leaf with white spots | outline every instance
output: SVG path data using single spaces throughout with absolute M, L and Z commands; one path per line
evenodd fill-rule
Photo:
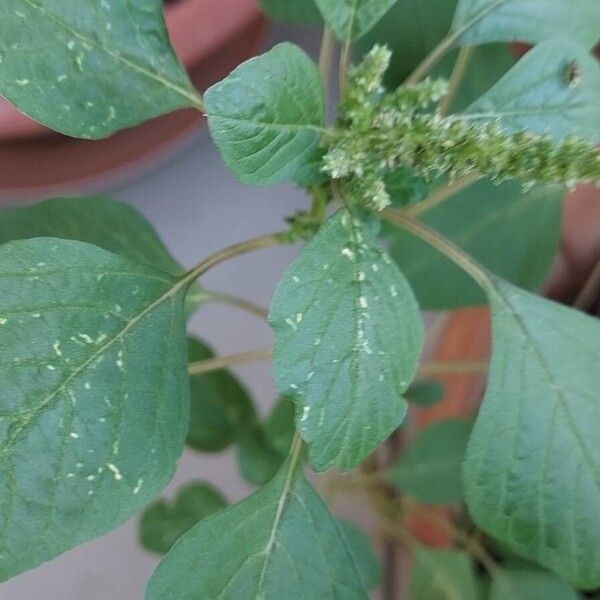
M 210 132 L 226 164 L 242 182 L 252 185 L 268 185 L 292 178 L 298 170 L 310 162 L 318 145 L 324 122 L 324 97 L 323 86 L 315 63 L 298 47 L 289 43 L 281 43 L 266 53 L 242 64 L 225 79 L 209 89 L 204 98 Z
M 15 240 L 39 237 L 50 237 L 87 242 L 134 261 L 152 266 L 173 276 L 178 276 L 184 273 L 184 269 L 171 255 L 150 223 L 136 210 L 128 204 L 103 197 L 72 197 L 51 199 L 29 206 L 0 210 L 0 244 Z M 189 313 L 193 312 L 206 295 L 196 282 L 186 296 L 186 308 Z
M 181 453 L 187 431 L 189 404 L 185 328 L 183 305 L 186 281 L 132 262 L 86 243 L 47 238 L 8 242 L 0 247 L 0 482 L 0 580 L 4 580 L 118 526 L 153 498 L 168 483 Z
M 552 570 L 574 586 L 589 589 L 600 587 L 600 446 L 597 441 L 600 428 L 600 324 L 597 319 L 525 292 L 501 280 L 493 278 L 489 290 L 492 311 L 493 347 L 487 390 L 467 450 L 464 474 L 466 500 L 471 516 L 480 527 L 514 552 Z
M 297 454 L 293 454 L 268 484 L 241 502 L 203 520 L 182 538 L 165 557 L 150 580 L 145 596 L 145 600 L 213 600 L 217 598 L 236 600 L 279 599 L 302 600 L 367 600 L 348 541 L 324 503 L 304 476 L 298 464 Z
M 321 471 L 337 466 L 346 469 L 353 468 L 365 459 L 404 419 L 407 404 L 402 396 L 415 373 L 423 345 L 423 326 L 417 303 L 405 278 L 382 249 L 367 226 L 342 211 L 329 219 L 286 272 L 275 293 L 270 318 L 276 337 L 274 362 L 276 380 L 281 393 L 293 397 L 297 405 L 296 423 L 309 447 L 309 460 L 314 468 Z
M 27 115 L 51 128 L 71 136 L 94 139 L 105 137 L 121 129 L 135 125 L 162 114 L 186 107 L 200 107 L 200 100 L 171 47 L 164 19 L 162 0 L 3 0 L 0 6 L 0 93 Z

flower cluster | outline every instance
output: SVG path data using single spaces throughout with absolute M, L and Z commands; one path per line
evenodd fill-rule
M 375 47 L 360 65 L 351 70 L 346 93 L 342 99 L 340 127 L 324 157 L 324 171 L 333 179 L 342 180 L 352 197 L 379 210 L 390 203 L 383 180 L 386 173 L 402 165 L 410 166 L 429 181 L 441 176 L 453 179 L 473 172 L 496 180 L 517 179 L 528 185 L 536 183 L 561 183 L 571 187 L 580 182 L 600 183 L 600 155 L 593 145 L 576 137 L 558 142 L 549 136 L 534 135 L 528 132 L 508 133 L 502 130 L 499 122 L 472 120 L 466 115 L 442 116 L 439 112 L 430 110 L 446 95 L 447 87 L 445 80 L 426 80 L 413 86 L 403 86 L 391 92 L 384 91 L 382 80 L 391 59 L 387 48 Z

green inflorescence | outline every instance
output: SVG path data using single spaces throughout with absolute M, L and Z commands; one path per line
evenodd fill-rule
M 390 93 L 383 88 L 383 77 L 389 65 L 391 54 L 387 47 L 375 46 L 362 63 L 351 70 L 346 91 L 342 99 L 340 125 L 324 157 L 323 169 L 333 180 L 342 180 L 347 196 L 376 209 L 384 208 L 391 202 L 383 181 L 385 174 L 401 165 L 409 166 L 430 181 L 443 175 L 451 180 L 474 172 L 498 181 L 517 179 L 527 186 L 537 183 L 560 183 L 571 187 L 580 182 L 600 183 L 600 156 L 595 146 L 586 141 L 572 137 L 558 143 L 549 136 L 536 135 L 525 131 L 511 134 L 504 131 L 497 121 L 473 121 L 464 115 L 443 116 L 436 110 L 432 110 L 447 93 L 447 82 L 442 79 L 427 79 L 415 85 L 402 86 Z

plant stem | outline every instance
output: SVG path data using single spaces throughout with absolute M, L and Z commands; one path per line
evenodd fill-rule
M 333 57 L 333 53 L 335 45 L 335 39 L 331 31 L 325 26 L 323 33 L 318 62 L 319 73 L 320 73 L 324 88 L 324 97 L 328 99 L 329 78 Z
M 191 283 L 215 266 L 232 258 L 254 251 L 286 243 L 288 231 L 262 236 L 235 244 L 215 253 L 202 261 L 196 266 L 186 273 L 182 279 L 181 284 Z
M 439 109 L 440 114 L 444 115 L 447 114 L 451 107 L 461 86 L 467 71 L 474 49 L 470 46 L 461 48 L 450 79 L 448 92 L 440 104 Z
M 419 371 L 420 376 L 425 376 L 449 374 L 487 373 L 489 366 L 488 361 L 482 360 L 448 360 L 446 361 L 435 361 L 423 363 Z
M 593 303 L 598 297 L 600 290 L 600 260 L 598 260 L 594 267 L 583 288 L 577 297 L 573 305 L 576 308 L 583 311 L 587 311 L 591 308 Z
M 464 189 L 476 182 L 481 177 L 476 173 L 470 173 L 456 179 L 451 183 L 436 190 L 424 200 L 403 210 L 402 213 L 414 217 L 420 216 L 421 214 L 430 210 Z
M 213 358 L 188 364 L 188 371 L 189 375 L 198 375 L 224 369 L 229 367 L 252 362 L 257 362 L 271 359 L 272 353 L 272 349 L 263 349 L 234 354 L 226 356 Z
M 469 275 L 486 291 L 493 289 L 492 281 L 486 269 L 481 265 L 472 257 L 438 232 L 430 228 L 426 225 L 400 211 L 393 209 L 387 208 L 378 213 L 384 218 L 394 224 L 405 229 L 438 250 L 452 261 Z
M 440 60 L 452 49 L 456 40 L 455 36 L 446 36 L 431 52 L 417 67 L 409 77 L 405 80 L 404 85 L 413 85 L 417 83 L 430 72 L 433 67 L 437 65 Z
M 248 300 L 226 293 L 209 291 L 211 292 L 206 292 L 205 297 L 207 302 L 214 302 L 228 304 L 234 306 L 254 315 L 260 319 L 267 320 L 268 316 L 268 310 Z

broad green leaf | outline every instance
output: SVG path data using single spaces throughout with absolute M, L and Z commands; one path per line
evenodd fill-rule
M 263 9 L 270 17 L 276 21 L 289 22 L 295 22 L 304 24 L 317 25 L 322 24 L 322 19 L 321 14 L 315 3 L 315 0 L 259 0 Z
M 284 465 L 272 481 L 243 501 L 203 521 L 184 536 L 166 556 L 152 577 L 146 592 L 145 600 L 206 600 L 217 598 L 236 600 L 252 600 L 263 598 L 304 600 L 367 599 L 366 595 L 344 536 L 328 509 L 305 478 L 292 457 Z
M 324 91 L 316 65 L 301 49 L 291 43 L 282 43 L 263 55 L 243 63 L 225 79 L 208 90 L 204 99 L 211 134 L 226 163 L 242 182 L 253 185 L 268 185 L 293 177 L 297 171 L 309 161 L 318 145 L 324 121 Z
M 140 525 L 140 542 L 147 550 L 161 554 L 166 554 L 179 538 L 203 519 L 219 511 L 227 506 L 227 502 L 220 492 L 209 484 L 202 482 L 190 484 L 180 490 L 171 503 L 161 499 L 146 509 L 141 518 Z
M 3 0 L 0 10 L 0 93 L 26 114 L 53 129 L 74 137 L 98 139 L 165 113 L 186 107 L 200 107 L 200 100 L 171 47 L 164 20 L 162 0 Z
M 580 600 L 580 595 L 566 583 L 554 575 L 541 570 L 511 569 L 501 569 L 498 577 L 493 578 L 488 600 Z
M 409 167 L 404 166 L 400 166 L 386 175 L 385 180 L 385 185 L 393 206 L 398 208 L 402 208 L 412 204 L 415 204 L 425 199 L 428 195 L 430 191 L 430 184 Z
M 472 428 L 472 423 L 460 420 L 445 420 L 431 425 L 417 436 L 406 451 L 390 469 L 390 479 L 405 493 L 427 504 L 449 504 L 458 502 L 463 498 L 462 467 L 468 441 Z
M 184 269 L 171 255 L 162 242 L 154 229 L 142 215 L 128 204 L 102 197 L 52 198 L 31 206 L 0 210 L 0 245 L 13 240 L 41 237 L 50 237 L 87 242 L 142 264 L 146 264 L 174 276 L 183 275 Z M 205 295 L 198 284 L 194 284 L 186 296 L 186 306 L 189 312 L 193 312 Z
M 271 412 L 265 424 L 265 432 L 273 447 L 285 456 L 288 452 L 291 445 L 295 430 L 294 417 L 295 409 L 293 400 L 287 397 L 283 396 L 278 401 Z
M 262 425 L 257 422 L 252 422 L 246 426 L 239 432 L 237 441 L 238 445 L 237 459 L 240 472 L 243 478 L 253 485 L 262 486 L 272 478 L 285 460 L 287 453 L 281 453 L 272 443 Z
M 536 187 L 524 194 L 520 184 L 513 182 L 495 185 L 487 181 L 481 181 L 420 216 L 423 221 L 453 241 L 492 271 L 522 287 L 534 289 L 540 286 L 546 277 L 557 250 L 560 237 L 563 192 L 559 187 Z M 423 309 L 444 310 L 485 303 L 485 295 L 462 271 L 433 249 L 409 234 L 397 229 L 389 251 L 412 285 Z
M 575 136 L 587 139 L 594 143 L 600 142 L 600 63 L 583 48 L 575 43 L 562 40 L 544 42 L 529 52 L 495 85 L 466 111 L 467 118 L 499 121 L 502 127 L 512 132 L 524 130 L 539 134 L 549 134 L 560 140 L 570 136 Z
M 274 360 L 275 376 L 280 392 L 293 397 L 297 405 L 296 425 L 309 445 L 309 461 L 316 470 L 323 471 L 335 466 L 350 470 L 361 462 L 402 422 L 406 412 L 406 402 L 402 397 L 415 373 L 423 342 L 423 326 L 418 306 L 407 282 L 365 225 L 341 210 L 328 220 L 285 273 L 275 293 L 270 318 L 276 337 Z
M 382 575 L 382 569 L 378 558 L 374 551 L 373 547 L 370 540 L 364 532 L 353 523 L 347 520 L 340 518 L 336 518 L 337 525 L 346 541 L 346 544 L 353 558 L 360 578 L 365 589 L 370 590 L 376 587 L 381 583 Z
M 189 404 L 183 304 L 185 280 L 177 280 L 151 268 L 134 263 L 86 243 L 47 238 L 11 242 L 0 246 L 0 362 L 3 372 L 0 393 L 0 581 L 8 578 L 120 525 L 156 495 L 168 482 L 180 456 L 187 431 Z
M 436 550 L 420 547 L 415 551 L 414 563 L 410 585 L 410 600 L 477 600 L 478 596 L 473 565 L 468 555 L 464 552 L 456 550 Z
M 468 447 L 464 475 L 466 498 L 471 515 L 480 527 L 516 553 L 558 573 L 565 580 L 578 587 L 593 588 L 600 586 L 600 449 L 597 441 L 600 419 L 598 392 L 600 388 L 600 324 L 596 319 L 525 292 L 495 278 L 490 294 L 493 326 L 493 351 L 487 391 Z
M 555 38 L 568 38 L 577 40 L 592 49 L 600 37 L 600 4 L 595 0 L 518 0 L 460 0 L 452 27 L 452 34 L 461 45 L 473 45 L 491 42 L 527 42 L 532 44 Z
M 427 406 L 431 406 L 437 404 L 443 400 L 445 392 L 445 389 L 443 384 L 437 381 L 431 380 L 422 380 L 424 381 L 419 381 L 410 386 L 405 395 L 405 396 L 408 401 L 418 405 Z
M 248 393 L 236 378 L 227 371 L 221 370 L 210 373 L 190 376 L 191 400 L 190 421 L 187 444 L 197 450 L 211 452 L 223 450 L 233 443 L 237 438 L 241 429 L 256 421 L 256 413 Z M 190 362 L 206 360 L 214 357 L 212 350 L 197 339 L 191 338 L 188 341 L 188 356 Z
M 327 25 L 341 41 L 355 40 L 363 36 L 379 22 L 395 3 L 397 0 L 315 0 L 322 14 Z

